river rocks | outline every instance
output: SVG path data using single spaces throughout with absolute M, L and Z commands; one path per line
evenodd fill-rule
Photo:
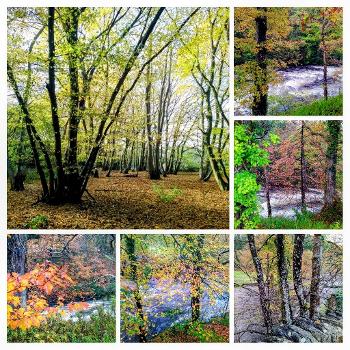
M 267 342 L 286 342 L 305 343 L 315 343 L 319 342 L 323 343 L 334 342 L 342 342 L 342 322 L 340 317 L 322 316 L 318 322 L 312 322 L 311 320 L 303 318 L 298 318 L 294 320 L 292 325 L 282 325 L 273 327 L 272 335 L 268 337 Z

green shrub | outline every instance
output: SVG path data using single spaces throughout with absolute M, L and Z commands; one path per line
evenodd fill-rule
M 152 339 L 152 341 L 169 343 L 173 342 L 177 343 L 182 342 L 191 342 L 212 343 L 216 343 L 229 342 L 228 338 L 220 335 L 215 332 L 215 327 L 211 329 L 210 325 L 220 325 L 229 328 L 229 313 L 225 314 L 225 315 L 211 319 L 208 323 L 204 323 L 199 321 L 195 322 L 188 321 L 177 324 L 161 333 Z
M 159 197 L 159 198 L 162 202 L 167 203 L 171 202 L 176 198 L 182 194 L 182 190 L 176 187 L 174 187 L 170 189 L 165 189 L 165 188 L 155 184 L 153 184 L 152 189 Z
M 89 320 L 84 320 L 80 318 L 78 321 L 74 322 L 70 320 L 66 322 L 59 317 L 50 318 L 46 323 L 37 328 L 33 327 L 25 331 L 18 329 L 12 330 L 8 328 L 7 335 L 8 342 L 31 343 L 46 343 L 50 342 L 67 343 L 111 343 L 116 341 L 115 332 L 116 332 L 115 325 L 116 317 L 103 311 L 101 307 L 96 315 L 92 315 Z
M 47 216 L 39 214 L 33 218 L 28 222 L 25 224 L 25 228 L 34 229 L 43 229 L 47 228 L 49 224 Z
M 336 299 L 336 301 L 337 311 L 341 313 L 343 312 L 343 290 L 341 289 L 342 290 L 338 290 L 335 295 Z

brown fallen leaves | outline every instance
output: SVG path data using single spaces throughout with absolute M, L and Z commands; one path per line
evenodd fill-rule
M 138 177 L 125 177 L 118 172 L 114 172 L 111 177 L 106 178 L 104 173 L 98 178 L 90 178 L 87 191 L 95 198 L 95 202 L 85 194 L 81 204 L 68 204 L 56 206 L 40 203 L 33 205 L 42 191 L 39 182 L 25 185 L 25 191 L 19 192 L 8 191 L 8 228 L 17 229 L 24 228 L 25 224 L 38 215 L 45 215 L 48 219 L 48 228 L 61 229 L 195 229 L 229 229 L 229 194 L 220 191 L 213 178 L 206 183 L 199 181 L 197 174 L 181 173 L 177 175 L 170 175 L 158 181 L 150 181 L 145 172 L 139 173 Z M 180 189 L 181 193 L 169 202 L 163 202 L 153 188 L 153 183 L 168 191 L 174 188 Z

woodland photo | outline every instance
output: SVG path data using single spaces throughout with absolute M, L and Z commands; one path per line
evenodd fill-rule
M 343 115 L 342 75 L 343 55 L 343 35 L 342 31 L 343 21 L 343 8 L 303 7 L 299 8 L 293 7 L 243 7 L 235 8 L 234 23 L 234 54 L 235 64 L 234 73 L 235 95 L 234 115 L 296 115 L 300 116 L 315 115 Z
M 185 343 L 222 343 L 229 342 L 229 235 L 219 234 L 184 234 L 144 235 L 122 234 L 121 239 L 121 289 L 120 294 L 121 342 Z
M 253 234 L 244 235 L 236 234 L 235 239 L 234 291 L 235 315 L 235 342 L 304 343 L 341 343 L 343 339 L 343 242 L 341 234 L 324 235 L 316 234 L 312 235 L 308 234 L 283 235 Z
M 342 122 L 337 120 L 319 121 L 282 121 L 236 121 L 234 131 L 234 200 L 235 228 L 240 229 L 341 229 L 343 222 L 343 193 Z
M 51 7 L 47 8 L 8 8 L 8 39 L 7 62 L 8 94 L 8 227 L 18 229 L 28 228 L 55 229 L 124 229 L 228 229 L 229 225 L 229 32 L 229 8 L 127 8 Z
M 116 279 L 115 240 L 115 234 L 9 234 L 7 240 L 7 338 L 8 342 L 23 343 L 110 343 L 116 341 L 115 290 Z

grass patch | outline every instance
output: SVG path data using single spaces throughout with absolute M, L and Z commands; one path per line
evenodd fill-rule
M 180 188 L 174 187 L 169 189 L 165 189 L 165 188 L 156 184 L 153 184 L 152 187 L 153 192 L 155 192 L 158 196 L 161 201 L 165 203 L 169 203 L 182 194 L 182 190 Z
M 283 113 L 283 115 L 298 116 L 317 116 L 321 115 L 334 116 L 339 116 L 343 114 L 343 95 L 341 94 L 337 96 L 330 97 L 326 100 L 324 99 L 320 99 L 313 102 L 295 106 Z
M 25 228 L 30 229 L 47 229 L 49 224 L 47 216 L 43 215 L 38 215 L 34 217 L 25 224 Z
M 240 286 L 247 284 L 250 284 L 255 282 L 254 280 L 250 278 L 247 274 L 242 271 L 239 271 L 235 270 L 234 273 L 234 284 Z
M 13 330 L 9 329 L 7 331 L 7 342 L 28 343 L 51 343 L 55 342 L 62 343 L 111 343 L 116 341 L 115 316 L 105 312 L 101 309 L 99 309 L 98 314 L 94 315 L 88 320 L 79 319 L 77 322 L 69 321 L 65 321 L 58 317 L 51 318 L 45 323 L 38 328 L 34 327 L 26 330 L 17 329 Z
M 270 218 L 261 218 L 258 227 L 260 229 L 342 229 L 342 222 L 337 221 L 330 223 L 325 221 L 321 219 L 319 215 L 315 215 L 309 212 L 305 212 L 303 213 L 296 213 L 296 218 L 287 218 L 279 216 Z

